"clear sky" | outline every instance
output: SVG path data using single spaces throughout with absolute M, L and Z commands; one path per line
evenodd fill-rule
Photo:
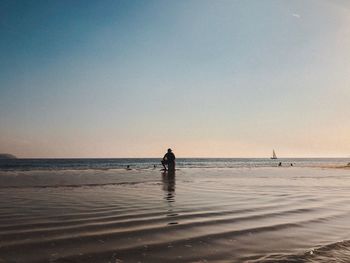
M 168 147 L 173 148 L 177 156 L 190 157 L 270 157 L 273 147 L 280 157 L 339 156 L 350 157 L 350 1 L 328 0 L 174 1 L 62 1 L 28 1 L 0 0 L 0 152 L 12 153 L 20 157 L 160 157 Z

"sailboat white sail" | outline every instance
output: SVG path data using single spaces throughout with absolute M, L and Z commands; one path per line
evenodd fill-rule
M 273 153 L 271 159 L 277 159 L 277 157 L 275 151 L 273 149 Z

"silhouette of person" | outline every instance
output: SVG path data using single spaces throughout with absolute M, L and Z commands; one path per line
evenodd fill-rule
M 174 154 L 170 148 L 169 148 L 163 158 L 161 162 L 164 168 L 164 171 L 168 171 L 167 170 L 171 171 L 175 171 L 175 159 L 176 159 Z M 168 170 L 166 166 L 166 164 L 168 166 Z
M 279 162 L 278 166 L 281 167 L 282 166 L 282 162 Z

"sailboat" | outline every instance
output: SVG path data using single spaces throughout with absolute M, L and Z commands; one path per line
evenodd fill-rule
M 271 159 L 277 159 L 277 157 L 275 151 L 273 149 L 273 153 Z

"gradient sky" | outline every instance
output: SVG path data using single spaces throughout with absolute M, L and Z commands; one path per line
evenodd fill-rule
M 273 147 L 280 157 L 350 156 L 350 2 L 346 0 L 318 0 L 182 1 L 28 1 L 0 0 L 0 152 L 12 153 L 20 157 L 159 157 L 171 146 L 178 157 L 270 157 Z

